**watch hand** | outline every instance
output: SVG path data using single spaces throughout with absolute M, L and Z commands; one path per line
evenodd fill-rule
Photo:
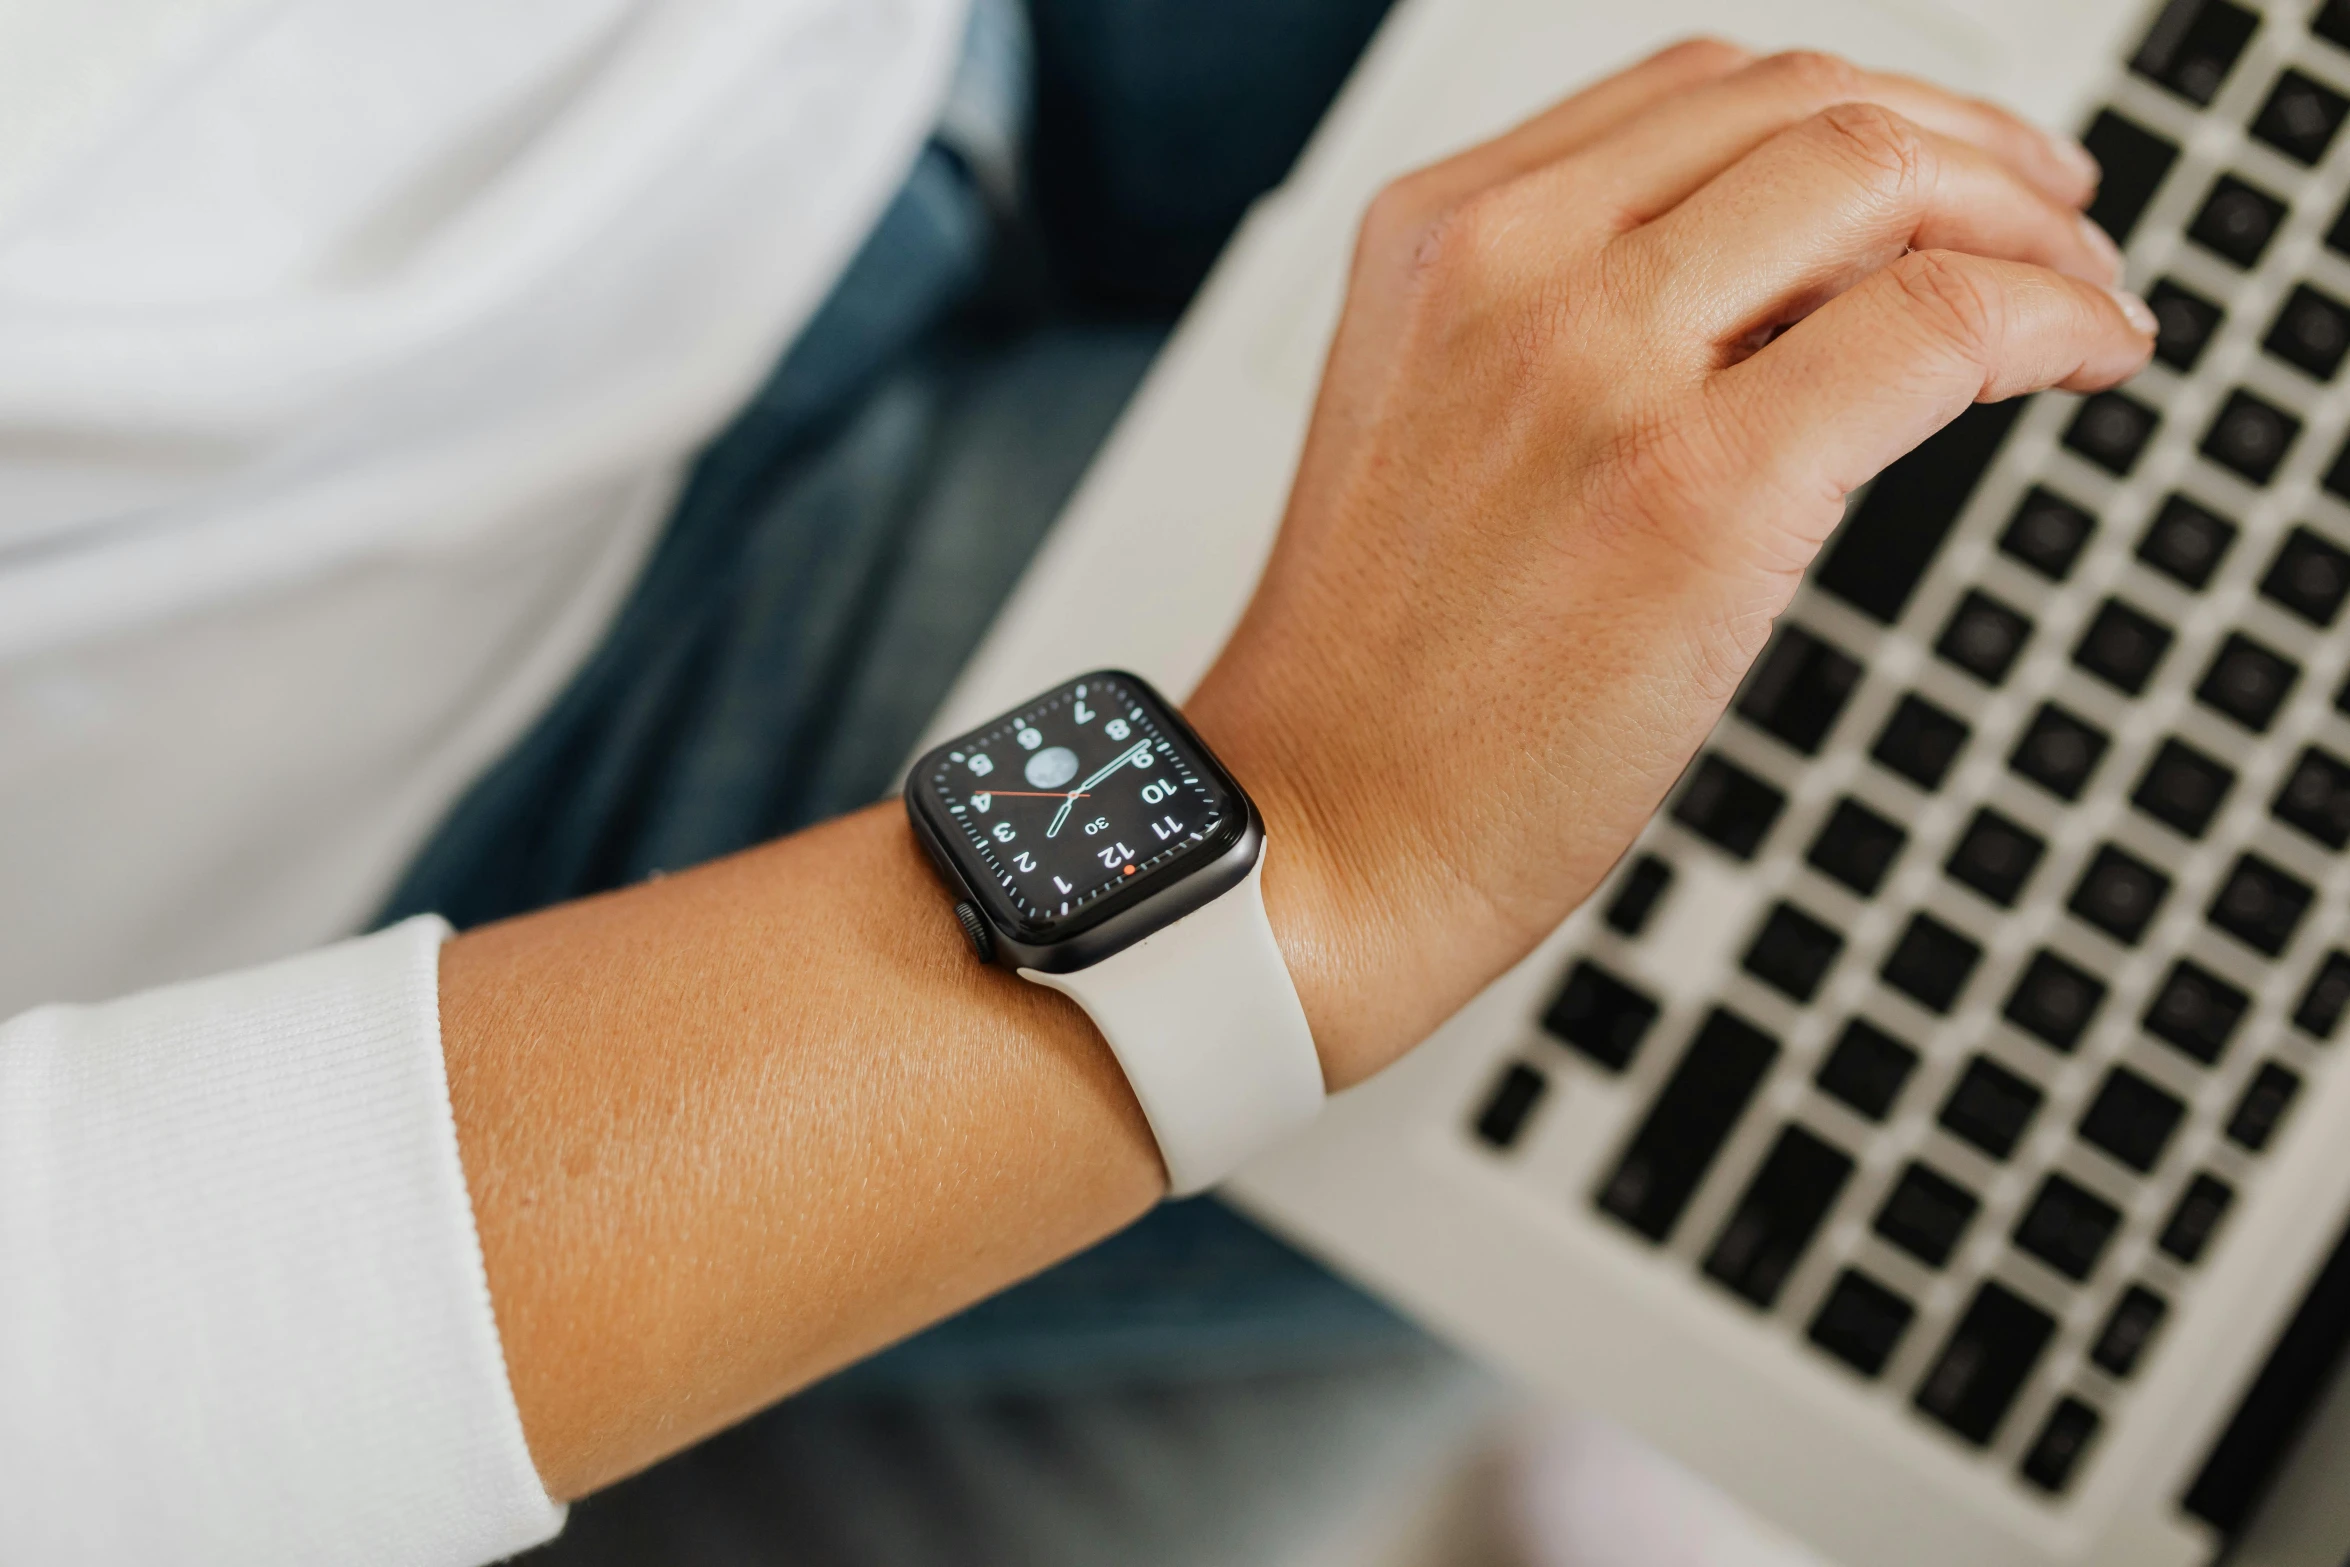
M 1121 768 L 1129 764 L 1137 752 L 1148 752 L 1150 742 L 1146 740 L 1137 742 L 1114 760 L 1107 764 L 1084 782 L 1071 795 L 1072 799 L 1107 779 Z
M 1137 753 L 1147 753 L 1150 743 L 1146 740 L 1137 742 L 1070 792 L 1048 827 L 1046 837 L 1055 837 L 1067 818 L 1075 800 L 1084 796 L 1097 784 L 1108 778 L 1131 761 Z
M 976 791 L 990 793 L 998 797 L 1073 798 L 1083 797 L 1085 791 L 1068 792 L 1056 790 L 1046 791 L 1021 791 L 993 790 L 991 791 Z

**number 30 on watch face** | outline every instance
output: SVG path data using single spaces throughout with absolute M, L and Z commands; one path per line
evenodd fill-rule
M 975 888 L 983 889 L 1021 926 L 1047 937 L 1060 927 L 1087 924 L 1232 843 L 1243 809 L 1229 783 L 1150 694 L 1115 673 L 1083 677 L 926 756 L 915 782 L 932 825 Z

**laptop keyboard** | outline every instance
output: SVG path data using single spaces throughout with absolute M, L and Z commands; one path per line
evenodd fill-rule
M 1501 1065 L 1464 1118 L 1474 1142 L 1506 1165 L 1539 1135 L 1544 1102 L 1578 1071 L 1624 1082 L 1635 1105 L 1587 1200 L 1634 1246 L 1666 1249 L 1731 1310 L 1763 1314 L 1831 1375 L 1855 1378 L 2051 1502 L 2077 1486 L 2162 1345 L 2164 1325 L 2210 1267 L 2350 1003 L 2341 909 L 2350 884 L 2350 645 L 2334 633 L 2350 594 L 2350 395 L 2337 390 L 2350 322 L 2350 0 L 2256 10 L 2227 0 L 2179 0 L 2157 18 L 2085 136 L 2107 175 L 2091 213 L 2119 242 L 2161 325 L 2155 364 L 2123 389 L 1974 408 L 1860 497 L 1706 748 L 1607 887 L 1527 1046 Z M 1699 860 L 1733 870 L 1753 909 L 1717 964 L 1698 972 L 1669 935 Z

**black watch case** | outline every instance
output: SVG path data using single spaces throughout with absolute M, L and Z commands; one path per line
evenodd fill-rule
M 1092 966 L 1197 910 L 1244 881 L 1262 853 L 1264 824 L 1252 801 L 1171 704 L 1138 676 L 1112 668 L 1079 676 L 922 755 L 908 775 L 904 796 L 913 831 L 957 901 L 956 915 L 978 956 L 1010 968 L 1062 974 Z

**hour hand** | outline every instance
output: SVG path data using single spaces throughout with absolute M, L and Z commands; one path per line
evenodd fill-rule
M 1055 837 L 1068 818 L 1075 801 L 1083 791 L 1073 791 L 1064 800 L 1048 827 L 1046 835 L 1048 839 Z

